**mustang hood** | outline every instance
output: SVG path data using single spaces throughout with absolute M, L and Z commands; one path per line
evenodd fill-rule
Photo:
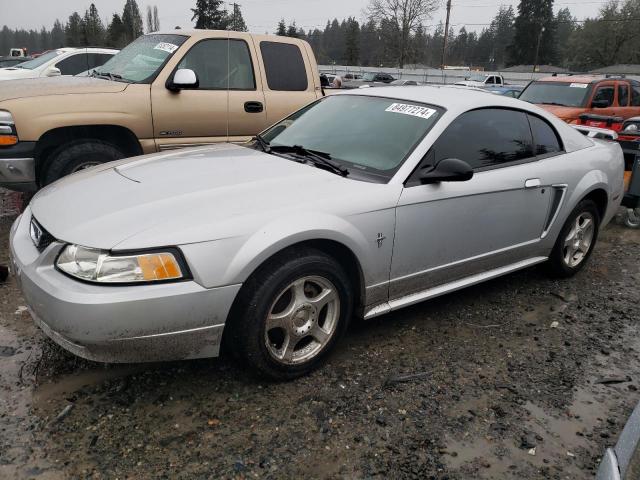
M 28 97 L 35 97 L 51 95 L 85 94 L 102 93 L 116 93 L 124 90 L 128 84 L 123 82 L 118 82 L 89 77 L 59 76 L 61 77 L 41 78 L 29 78 L 21 80 L 9 80 L 0 82 L 0 102 L 7 100 Z M 0 80 L 3 80 L 2 73 L 0 69 Z
M 310 215 L 339 205 L 348 209 L 360 195 L 369 195 L 368 206 L 376 208 L 375 188 L 379 192 L 381 185 L 347 179 L 317 168 L 235 145 L 219 145 L 163 154 L 156 154 L 115 162 L 71 175 L 43 189 L 32 201 L 32 214 L 44 228 L 57 239 L 90 247 L 106 249 L 142 248 L 193 243 L 251 234 L 262 225 L 293 210 L 302 209 Z

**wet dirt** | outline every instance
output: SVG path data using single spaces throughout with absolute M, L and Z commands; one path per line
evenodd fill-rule
M 330 478 L 539 479 L 592 478 L 605 447 L 613 444 L 640 396 L 640 285 L 640 230 L 628 230 L 616 222 L 604 231 L 588 267 L 572 280 L 549 280 L 542 267 L 530 269 L 366 322 L 355 322 L 326 366 L 309 376 L 290 383 L 273 383 L 254 378 L 229 359 L 134 365 L 106 365 L 80 360 L 54 345 L 33 325 L 13 280 L 0 285 L 0 478 L 56 479 L 61 478 Z M 0 215 L 0 264 L 8 263 L 7 243 L 11 214 Z

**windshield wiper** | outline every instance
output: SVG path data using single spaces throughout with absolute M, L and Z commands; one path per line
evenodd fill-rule
M 254 138 L 254 141 L 255 139 L 257 145 L 259 145 L 263 152 L 268 153 L 270 153 L 271 149 L 270 144 L 261 134 L 257 134 Z
M 326 153 L 307 149 L 300 145 L 287 146 L 283 145 L 279 145 L 275 146 L 271 146 L 269 151 L 284 153 L 292 153 L 311 161 L 316 167 L 324 169 L 344 177 L 349 176 L 349 170 L 346 168 L 336 164 L 331 161 L 331 156 Z
M 563 107 L 567 106 L 567 105 L 555 102 L 540 102 L 545 105 L 559 106 L 563 106 Z
M 106 77 L 113 81 L 118 80 L 122 80 L 122 76 L 118 74 L 116 74 L 109 72 L 99 72 L 95 69 L 92 73 L 92 76 L 105 77 Z

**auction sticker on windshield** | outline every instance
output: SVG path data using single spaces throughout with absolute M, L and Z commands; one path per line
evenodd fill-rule
M 427 107 L 406 104 L 398 103 L 393 103 L 384 111 L 403 114 L 428 119 L 437 111 Z
M 155 49 L 164 51 L 169 53 L 173 53 L 178 47 L 179 46 L 170 43 L 164 42 L 160 42 L 153 48 Z
M 581 88 L 586 89 L 588 86 L 588 84 L 580 83 L 571 83 L 570 86 L 572 88 Z

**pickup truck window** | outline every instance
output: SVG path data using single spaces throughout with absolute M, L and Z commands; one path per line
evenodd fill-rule
M 127 46 L 101 67 L 96 70 L 100 73 L 109 74 L 104 76 L 109 78 L 132 83 L 151 83 L 169 59 L 186 40 L 187 36 L 172 34 L 152 34 L 142 36 Z
M 557 82 L 545 82 L 532 82 L 522 93 L 518 99 L 536 104 L 541 104 L 556 105 L 574 107 L 584 107 L 591 92 L 591 85 L 583 83 Z
M 307 73 L 301 51 L 297 45 L 283 43 L 262 41 L 260 45 L 261 52 L 265 66 L 267 81 L 270 90 L 277 91 L 305 91 L 308 87 Z
M 186 68 L 194 71 L 199 79 L 199 90 L 256 90 L 253 67 L 248 46 L 244 40 L 211 39 L 201 41 L 192 47 L 178 65 L 178 69 Z

